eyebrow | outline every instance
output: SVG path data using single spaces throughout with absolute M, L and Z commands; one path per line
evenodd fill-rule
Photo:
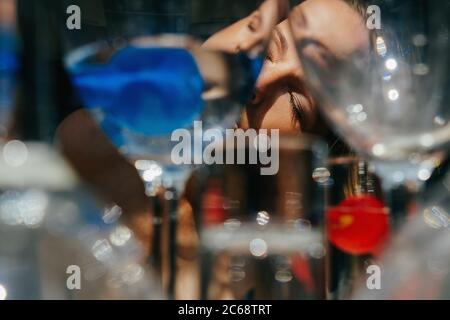
M 288 47 L 288 44 L 286 38 L 280 30 L 279 27 L 275 27 L 275 29 L 274 29 L 276 37 L 278 41 L 277 42 L 281 48 L 280 49 L 283 54 L 287 51 Z
M 298 47 L 300 51 L 302 50 L 309 45 L 313 45 L 319 48 L 324 51 L 327 55 L 327 60 L 332 61 L 339 61 L 340 59 L 334 55 L 330 49 L 325 45 L 321 42 L 315 39 L 309 38 L 310 39 L 305 39 L 302 41 L 300 43 Z

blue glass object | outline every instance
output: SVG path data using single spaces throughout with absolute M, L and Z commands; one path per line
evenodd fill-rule
M 85 107 L 94 109 L 100 108 L 103 112 L 107 122 L 103 129 L 116 126 L 147 136 L 167 134 L 178 128 L 184 128 L 200 117 L 203 107 L 202 93 L 204 84 L 196 63 L 191 54 L 186 50 L 178 48 L 144 48 L 131 46 L 120 50 L 113 55 L 107 64 L 93 64 L 87 58 L 70 67 L 73 82 Z
M 251 60 L 252 79 L 252 84 L 253 86 L 256 82 L 262 69 L 264 61 L 262 57 L 256 57 L 252 59 Z
M 12 107 L 12 101 L 17 69 L 18 69 L 18 60 L 16 48 L 16 43 L 12 32 L 5 30 L 0 30 L 0 135 L 2 135 L 9 120 Z

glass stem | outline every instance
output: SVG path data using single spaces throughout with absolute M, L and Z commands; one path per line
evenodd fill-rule
M 417 213 L 417 208 L 419 188 L 417 185 L 410 185 L 405 184 L 393 187 L 385 191 L 386 196 L 387 204 L 390 209 L 390 214 L 393 230 L 398 230 L 406 222 L 408 218 Z
M 427 174 L 432 171 L 432 168 L 423 165 L 423 163 L 397 162 L 374 162 L 375 166 L 375 171 L 381 179 L 381 183 L 386 203 L 390 210 L 390 214 L 393 231 L 397 231 L 406 221 L 410 217 L 417 213 L 420 192 L 425 182 L 418 179 L 423 171 Z
M 153 215 L 153 234 L 150 240 L 151 242 L 149 248 L 150 248 L 149 257 L 149 263 L 154 269 L 158 277 L 161 281 L 160 285 L 163 287 L 163 257 L 161 248 L 162 244 L 162 233 L 163 235 L 162 225 L 164 214 L 164 205 L 161 200 L 158 196 L 151 196 L 150 198 L 152 211 Z
M 178 218 L 178 206 L 179 198 L 178 193 L 176 189 L 172 187 L 167 189 L 165 193 L 165 198 L 167 202 L 168 206 L 169 220 L 168 232 L 169 266 L 169 274 L 167 294 L 169 299 L 175 299 L 175 294 L 176 274 L 177 270 L 176 266 L 177 262 L 176 260 L 177 256 L 177 246 L 176 242 Z
M 148 260 L 150 265 L 154 268 L 161 282 L 160 284 L 166 294 L 168 299 L 175 299 L 175 293 L 177 265 L 177 245 L 176 241 L 177 237 L 178 213 L 179 193 L 175 187 L 168 187 L 164 189 L 162 194 L 154 195 L 150 197 L 153 214 L 153 232 L 151 240 L 149 256 Z

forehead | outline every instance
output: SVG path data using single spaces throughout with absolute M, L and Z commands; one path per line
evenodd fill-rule
M 342 0 L 307 0 L 298 6 L 298 13 L 303 15 L 305 21 L 304 28 L 305 26 L 307 36 L 320 42 L 336 55 L 344 57 L 357 51 L 361 51 L 367 48 L 369 43 L 369 32 L 366 26 L 366 23 L 359 13 Z

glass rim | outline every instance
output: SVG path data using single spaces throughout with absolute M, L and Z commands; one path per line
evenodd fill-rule
M 132 37 L 130 40 L 118 46 L 116 46 L 109 41 L 105 40 L 94 41 L 80 46 L 72 50 L 64 56 L 64 65 L 69 68 L 71 68 L 90 56 L 98 54 L 98 52 L 110 49 L 114 51 L 130 46 L 138 48 L 153 48 L 156 44 L 160 47 L 168 47 L 166 48 L 174 47 L 192 49 L 201 48 L 201 43 L 188 34 L 178 34 L 164 33 L 159 35 L 149 35 Z
M 262 226 L 252 223 L 244 222 L 238 228 L 228 228 L 222 224 L 215 225 L 204 228 L 201 233 L 201 244 L 203 248 L 213 251 L 230 251 L 249 252 L 249 244 L 255 240 L 263 240 L 267 245 L 267 251 L 269 255 L 271 251 L 278 253 L 281 251 L 296 251 L 300 253 L 309 253 L 310 245 L 321 245 L 325 250 L 323 233 L 319 228 L 301 229 L 279 223 L 274 225 Z

